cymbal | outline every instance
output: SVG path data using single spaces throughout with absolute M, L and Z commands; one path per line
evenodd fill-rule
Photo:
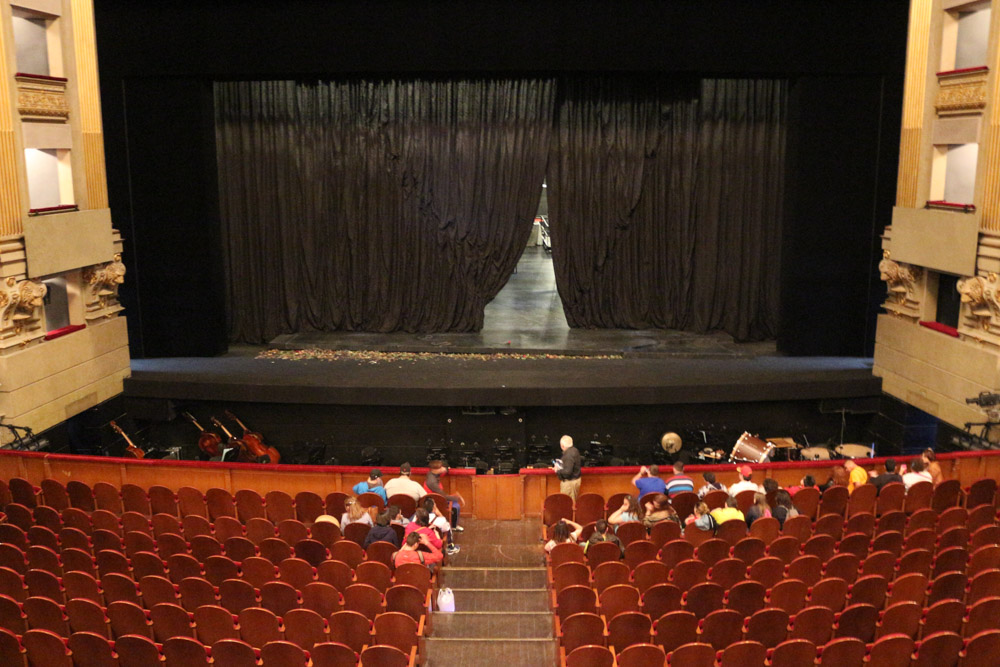
M 660 442 L 661 448 L 666 452 L 670 454 L 675 454 L 680 451 L 682 444 L 682 439 L 677 433 L 671 432 L 667 432 L 662 435 Z

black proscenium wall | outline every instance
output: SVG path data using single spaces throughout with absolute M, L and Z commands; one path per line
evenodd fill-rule
M 795 354 L 860 354 L 871 348 L 872 316 L 879 298 L 874 237 L 889 220 L 897 157 L 908 1 L 896 0 L 875 3 L 844 0 L 670 3 L 654 0 L 612 3 L 587 0 L 573 3 L 497 0 L 420 3 L 401 0 L 368 3 L 315 0 L 139 3 L 132 0 L 94 0 L 112 218 L 125 237 L 125 260 L 130 272 L 121 294 L 128 312 L 133 356 L 210 355 L 225 350 L 226 338 L 211 99 L 212 81 L 232 79 L 317 78 L 383 75 L 422 76 L 604 72 L 787 78 L 793 81 L 785 241 L 774 257 L 782 263 L 783 327 L 778 346 Z

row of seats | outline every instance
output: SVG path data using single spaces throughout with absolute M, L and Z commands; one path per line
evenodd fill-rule
M 269 491 L 263 496 L 251 489 L 239 489 L 234 495 L 222 488 L 210 488 L 204 493 L 192 487 L 181 487 L 176 492 L 162 485 L 154 485 L 147 488 L 129 483 L 118 486 L 105 482 L 98 482 L 93 487 L 73 479 L 65 485 L 55 479 L 43 479 L 37 488 L 27 480 L 15 477 L 5 482 L 0 479 L 0 505 L 18 503 L 31 509 L 42 504 L 60 511 L 72 507 L 88 512 L 101 509 L 120 515 L 130 510 L 148 516 L 161 513 L 183 518 L 189 515 L 201 516 L 215 520 L 223 516 L 234 517 L 245 523 L 254 518 L 266 518 L 276 524 L 286 519 L 296 519 L 310 525 L 317 516 L 325 514 L 341 518 L 349 493 L 332 492 L 323 497 L 311 491 L 298 492 L 294 497 L 280 490 Z M 412 515 L 417 503 L 409 496 L 398 494 L 390 498 L 388 504 L 396 504 L 406 516 Z M 357 497 L 362 507 L 384 509 L 387 503 L 376 493 L 364 493 Z M 448 503 L 440 494 L 427 494 L 442 508 Z
M 887 636 L 900 635 L 916 641 L 946 631 L 968 639 L 985 631 L 1000 630 L 997 614 L 1000 598 L 993 597 L 968 608 L 952 601 L 939 603 L 924 611 L 914 602 L 900 603 L 881 612 L 866 604 L 851 605 L 838 614 L 820 606 L 808 607 L 793 615 L 779 609 L 763 609 L 746 618 L 732 610 L 716 610 L 700 620 L 693 612 L 681 611 L 668 612 L 652 622 L 642 613 L 625 611 L 611 618 L 587 612 L 574 614 L 559 624 L 557 635 L 562 650 L 568 654 L 583 644 L 607 646 L 617 653 L 636 644 L 653 643 L 668 652 L 686 643 L 697 642 L 706 643 L 721 651 L 739 641 L 754 641 L 771 650 L 785 641 L 798 639 L 821 645 L 837 638 L 852 637 L 868 643 Z
M 664 521 L 654 525 L 649 531 L 639 522 L 626 522 L 616 527 L 616 536 L 625 547 L 636 541 L 649 540 L 659 547 L 672 540 L 683 538 L 696 545 L 715 538 L 734 544 L 749 536 L 769 544 L 785 536 L 793 536 L 803 543 L 815 534 L 830 535 L 839 540 L 845 535 L 860 533 L 870 538 L 887 532 L 898 532 L 906 536 L 918 531 L 927 530 L 939 535 L 951 529 L 962 528 L 972 533 L 984 527 L 996 525 L 996 510 L 991 506 L 983 505 L 971 511 L 958 507 L 950 508 L 941 513 L 928 509 L 919 510 L 908 516 L 904 512 L 894 511 L 877 518 L 871 513 L 858 513 L 848 519 L 832 514 L 823 515 L 814 522 L 804 515 L 788 518 L 782 527 L 774 517 L 766 517 L 756 520 L 748 530 L 745 523 L 737 519 L 724 522 L 714 532 L 701 530 L 695 526 L 688 526 L 683 530 L 674 522 Z M 582 527 L 580 541 L 587 541 L 596 529 L 594 522 Z M 556 523 L 546 529 L 545 539 L 552 539 Z
M 221 639 L 209 646 L 186 636 L 171 637 L 160 644 L 140 635 L 126 635 L 112 642 L 96 633 L 76 632 L 67 639 L 41 629 L 30 630 L 21 637 L 0 629 L 0 662 L 6 666 L 23 667 L 43 665 L 49 667 L 147 667 L 161 665 L 168 667 L 259 667 L 339 667 L 354 667 L 358 665 L 378 665 L 384 667 L 412 667 L 417 664 L 416 647 L 407 653 L 392 645 L 370 645 L 357 652 L 345 644 L 330 642 L 316 644 L 311 650 L 305 650 L 292 642 L 280 640 L 268 642 L 258 649 L 238 639 Z
M 644 667 L 668 664 L 674 667 L 799 667 L 818 664 L 839 667 L 864 664 L 870 667 L 985 667 L 995 664 L 995 657 L 1000 649 L 1000 631 L 990 630 L 965 640 L 953 633 L 943 632 L 932 635 L 919 642 L 901 635 L 890 635 L 868 644 L 852 637 L 834 639 L 820 646 L 803 639 L 789 640 L 770 650 L 754 641 L 741 641 L 718 650 L 710 644 L 694 642 L 684 644 L 669 652 L 654 644 L 639 644 L 628 647 L 616 656 L 609 648 L 596 645 L 581 646 L 568 654 L 560 653 L 560 667 Z
M 892 511 L 904 511 L 909 514 L 926 507 L 941 512 L 950 507 L 963 506 L 970 510 L 981 505 L 996 505 L 997 482 L 989 477 L 975 481 L 968 489 L 963 489 L 958 480 L 946 480 L 935 486 L 928 482 L 920 482 L 907 489 L 900 483 L 889 483 L 880 490 L 873 485 L 862 485 L 850 494 L 846 487 L 834 486 L 821 493 L 817 488 L 799 489 L 793 497 L 793 503 L 800 513 L 812 519 L 829 513 L 848 517 L 861 512 L 869 512 L 879 515 Z M 544 525 L 550 525 L 563 518 L 570 518 L 583 525 L 608 516 L 620 507 L 628 493 L 615 494 L 606 499 L 597 493 L 585 493 L 578 496 L 575 502 L 566 494 L 550 494 L 544 501 L 542 516 Z M 725 491 L 713 491 L 700 500 L 694 492 L 685 492 L 672 496 L 671 503 L 682 519 L 691 513 L 695 505 L 702 499 L 712 509 L 723 506 L 729 496 Z M 754 491 L 747 491 L 737 497 L 741 510 L 745 511 L 753 502 Z M 774 505 L 772 496 L 769 504 Z
M 105 608 L 87 600 L 72 600 L 65 606 L 44 598 L 29 598 L 22 605 L 0 595 L 0 628 L 19 636 L 32 629 L 43 629 L 65 638 L 76 632 L 86 631 L 98 634 L 110 640 L 129 635 L 141 635 L 161 642 L 176 636 L 189 636 L 209 645 L 222 638 L 240 639 L 258 648 L 271 641 L 288 640 L 309 651 L 314 644 L 330 641 L 343 643 L 358 651 L 375 637 L 378 643 L 391 643 L 406 651 L 422 642 L 426 632 L 426 610 L 412 604 L 401 605 L 397 608 L 377 607 L 367 613 L 349 609 L 335 611 L 325 616 L 311 609 L 297 608 L 278 614 L 262 607 L 246 607 L 236 614 L 218 605 L 202 605 L 190 611 L 176 604 L 161 602 L 147 609 L 128 601 L 115 601 Z

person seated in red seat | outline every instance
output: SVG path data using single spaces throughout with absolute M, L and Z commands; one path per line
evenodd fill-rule
M 798 516 L 798 510 L 793 505 L 791 496 L 787 490 L 779 489 L 775 495 L 775 506 L 772 512 L 772 516 L 778 520 L 782 529 L 787 518 Z
M 752 469 L 747 465 L 743 465 L 737 468 L 741 480 L 729 487 L 729 494 L 734 497 L 743 491 L 750 490 L 761 493 L 765 492 L 763 487 L 752 481 Z
M 726 486 L 720 482 L 717 482 L 715 474 L 712 472 L 704 472 L 703 477 L 705 484 L 698 490 L 698 496 L 700 499 L 705 497 L 709 493 L 716 490 L 727 491 Z
M 766 500 L 765 494 L 757 492 L 754 496 L 754 502 L 745 514 L 745 520 L 749 528 L 755 520 L 762 518 L 768 518 L 772 516 L 771 509 Z
M 390 525 L 390 520 L 387 512 L 383 512 L 378 515 L 375 521 L 375 526 L 370 529 L 366 537 L 362 546 L 366 549 L 372 543 L 378 541 L 383 541 L 391 543 L 398 548 L 400 548 L 399 538 L 395 531 Z
M 600 542 L 611 542 L 617 544 L 622 553 L 625 551 L 619 539 L 611 530 L 610 525 L 607 520 L 601 519 L 595 522 L 595 530 L 584 546 L 585 553 L 590 545 Z
M 943 481 L 943 474 L 939 463 L 937 463 L 935 454 L 933 449 L 927 448 L 921 454 L 921 458 L 924 463 L 926 472 L 930 474 L 932 483 L 936 485 Z
M 671 504 L 667 496 L 661 493 L 657 493 L 645 503 L 645 515 L 643 519 L 643 523 L 647 529 L 651 529 L 655 524 L 664 521 L 669 521 L 680 524 L 680 519 L 677 513 Z
M 884 472 L 880 474 L 874 470 L 869 473 L 868 483 L 874 485 L 879 492 L 886 485 L 893 482 L 902 482 L 902 476 L 896 472 L 896 468 L 897 464 L 895 458 L 888 458 L 884 464 Z
M 912 459 L 909 466 L 911 470 L 903 472 L 902 479 L 907 491 L 915 484 L 922 481 L 927 481 L 932 482 L 932 476 L 926 469 L 924 461 L 920 456 Z
M 644 518 L 644 509 L 638 502 L 634 496 L 626 496 L 621 507 L 612 513 L 607 519 L 607 523 L 615 527 L 623 523 L 632 522 L 641 522 Z
M 666 490 L 666 494 L 671 497 L 683 492 L 694 492 L 694 482 L 690 477 L 684 474 L 684 462 L 678 461 L 673 464 L 673 475 L 666 480 L 665 484 Z
M 440 550 L 428 538 L 426 534 L 411 532 L 406 538 L 404 544 L 401 549 L 393 554 L 392 559 L 394 568 L 406 563 L 419 563 L 427 566 L 433 571 L 438 563 L 442 562 L 443 556 Z
M 405 527 L 405 535 L 408 536 L 412 533 L 417 533 L 426 537 L 428 541 L 432 544 L 439 550 L 442 548 L 443 542 L 435 529 L 430 526 L 429 512 L 422 508 L 418 508 L 415 513 L 412 521 Z
M 868 482 L 868 474 L 866 470 L 860 466 L 852 459 L 848 459 L 843 466 L 849 475 L 848 482 L 848 492 L 852 494 L 855 488 Z
M 794 485 L 787 488 L 788 493 L 793 497 L 800 490 L 804 488 L 818 488 L 812 475 L 805 475 L 800 481 L 799 485 Z
M 642 466 L 636 475 L 631 479 L 631 483 L 638 489 L 638 497 L 640 498 L 648 493 L 657 493 L 666 494 L 666 484 L 659 476 L 659 469 L 657 465 L 653 464 L 648 467 Z
M 548 541 L 544 546 L 546 553 L 551 552 L 554 547 L 559 544 L 570 543 L 576 544 L 582 532 L 582 526 L 569 519 L 564 518 L 555 525 L 553 532 L 553 538 Z

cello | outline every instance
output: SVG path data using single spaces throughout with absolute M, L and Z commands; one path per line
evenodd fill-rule
M 219 447 L 222 441 L 222 437 L 213 432 L 208 431 L 202 427 L 198 421 L 189 412 L 184 412 L 181 414 L 197 427 L 201 433 L 198 439 L 198 447 L 202 452 L 211 457 L 215 457 L 219 455 L 220 451 Z
M 268 463 L 267 452 L 263 446 L 256 442 L 252 444 L 243 439 L 235 437 L 214 415 L 211 420 L 216 426 L 220 428 L 229 439 L 228 444 L 232 447 L 239 448 L 238 462 L 264 463 Z
M 257 432 L 250 431 L 239 418 L 229 410 L 225 410 L 225 415 L 229 418 L 237 423 L 244 431 L 242 438 L 249 446 L 251 442 L 254 442 L 265 450 L 270 459 L 270 463 L 275 464 L 280 463 L 280 455 L 276 448 L 265 444 L 263 440 L 263 436 Z
M 109 421 L 109 425 L 123 437 L 127 444 L 124 455 L 124 457 L 129 458 L 142 459 L 146 456 L 144 450 L 134 445 L 126 433 L 118 426 L 114 420 Z

